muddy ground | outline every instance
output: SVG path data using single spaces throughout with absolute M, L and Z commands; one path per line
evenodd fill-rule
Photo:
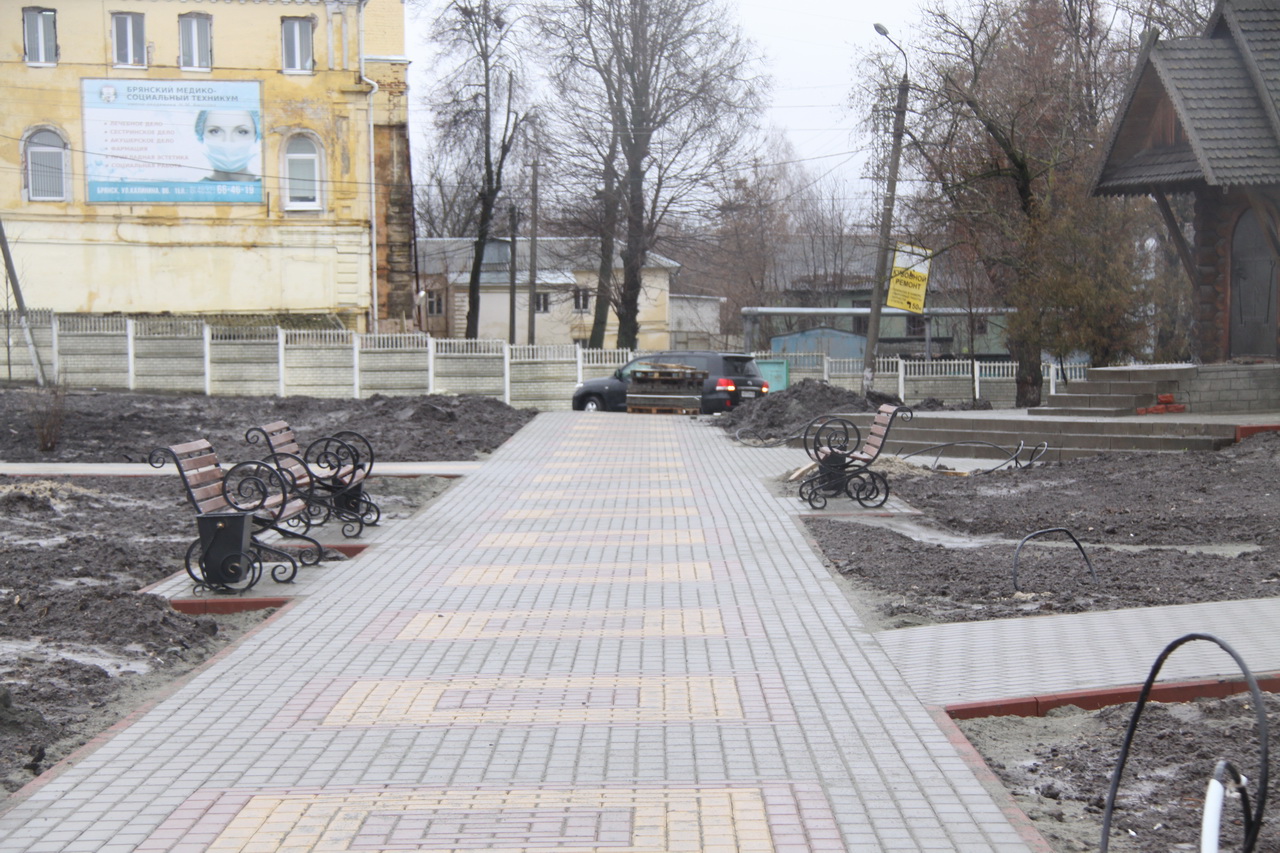
M 843 497 L 805 519 L 806 528 L 829 565 L 847 585 L 864 621 L 876 631 L 930 624 L 1275 596 L 1280 588 L 1280 433 L 1264 433 L 1220 452 L 1106 455 L 1025 469 L 966 476 L 930 472 L 890 459 L 876 463 L 888 473 L 892 495 L 924 513 L 918 520 L 859 523 L 854 503 Z M 1200 803 L 1217 759 L 1230 757 L 1252 780 L 1258 777 L 1254 716 L 1247 696 L 1179 705 L 1148 705 L 1125 771 L 1110 849 L 1148 852 L 1198 849 Z M 960 722 L 961 727 L 1048 841 L 1061 851 L 1099 849 L 1102 806 L 1132 706 L 1118 706 L 1091 713 L 1070 707 L 1040 719 L 1005 717 Z M 814 410 L 858 412 L 872 407 L 852 393 L 814 383 L 776 394 L 769 409 L 741 409 L 724 426 L 749 441 L 800 432 Z M 1222 850 L 1240 850 L 1239 807 L 1229 801 Z M 1064 533 L 1030 539 L 1018 554 L 1016 587 L 1013 560 L 1020 540 L 1035 531 L 1064 526 L 1083 544 L 1089 563 Z M 1276 820 L 1265 825 L 1257 850 L 1280 850 Z M 795 495 L 796 484 L 779 477 L 770 482 L 777 493 Z M 1272 729 L 1280 728 L 1280 700 L 1268 696 Z M 1270 793 L 1273 814 L 1279 793 L 1273 778 Z
M 184 673 L 201 663 L 273 612 L 193 617 L 174 611 L 164 599 L 138 591 L 183 570 L 183 554 L 195 534 L 193 516 L 175 475 L 150 477 L 0 478 L 0 795 L 12 792 Z M 291 421 L 303 442 L 342 428 L 365 434 L 382 461 L 470 460 L 494 450 L 533 416 L 483 397 L 415 397 L 345 400 L 179 397 L 78 392 L 61 397 L 29 391 L 0 390 L 0 461 L 101 462 L 142 461 L 152 448 L 208 437 L 224 460 L 238 461 L 255 455 L 242 437 L 247 426 L 283 419 Z M 369 489 L 382 508 L 383 524 L 393 524 L 411 514 L 445 489 L 450 481 L 435 477 L 375 478 Z M 38 450 L 36 426 L 48 426 L 51 414 L 61 414 L 58 445 L 51 453 Z M 287 595 L 288 588 L 263 578 L 255 593 Z M 339 553 L 328 553 L 325 562 L 343 559 Z M 321 541 L 344 541 L 337 532 Z

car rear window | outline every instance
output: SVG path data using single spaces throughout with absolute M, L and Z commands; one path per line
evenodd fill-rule
M 726 372 L 730 375 L 736 376 L 757 377 L 762 375 L 759 368 L 751 357 L 725 357 L 724 359 Z

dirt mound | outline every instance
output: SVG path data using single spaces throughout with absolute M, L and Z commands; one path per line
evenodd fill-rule
M 873 392 L 866 397 L 847 389 L 832 385 L 820 380 L 804 379 L 782 391 L 772 393 L 717 417 L 715 421 L 717 425 L 742 437 L 756 440 L 771 441 L 802 432 L 810 420 L 823 414 L 873 412 L 883 403 L 901 404 L 900 400 L 895 396 Z
M 473 395 L 375 396 L 362 400 L 303 397 L 214 397 L 74 391 L 63 396 L 59 439 L 53 452 L 40 452 L 31 416 L 32 398 L 41 392 L 0 389 L 0 460 L 15 462 L 46 461 L 143 462 L 152 449 L 206 437 L 224 459 L 239 460 L 256 456 L 244 439 L 247 428 L 279 420 L 289 421 L 303 445 L 339 430 L 354 430 L 367 438 L 381 461 L 469 460 L 494 450 L 534 416 L 534 410 L 518 410 L 491 398 Z
M 789 436 L 801 434 L 811 420 L 824 414 L 874 412 L 883 404 L 901 405 L 902 401 L 895 395 L 873 391 L 864 397 L 856 392 L 815 379 L 804 379 L 779 392 L 769 394 L 717 417 L 714 423 L 747 441 L 776 441 Z M 989 410 L 993 406 L 986 400 L 970 401 L 951 406 L 936 398 L 927 398 L 912 406 L 913 410 L 926 411 Z

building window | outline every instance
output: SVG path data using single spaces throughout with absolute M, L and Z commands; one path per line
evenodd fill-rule
M 906 331 L 908 336 L 923 337 L 926 333 L 926 319 L 921 315 L 912 314 L 907 316 Z
M 311 72 L 314 67 L 312 36 L 312 18 L 282 18 L 282 69 L 287 72 Z
M 179 65 L 184 69 L 207 70 L 212 68 L 211 34 L 212 19 L 210 15 L 201 13 L 187 13 L 179 16 L 180 38 L 180 46 Z
M 25 170 L 28 198 L 33 201 L 62 201 L 66 199 L 67 152 L 66 142 L 56 133 L 48 130 L 41 130 L 31 135 L 25 143 Z
M 144 15 L 140 13 L 112 13 L 112 27 L 114 47 L 114 61 L 117 66 L 145 67 L 147 64 L 144 31 Z
M 319 197 L 320 171 L 320 154 L 318 146 L 309 136 L 295 135 L 289 138 L 285 146 L 285 163 L 284 167 L 285 181 L 285 209 L 318 209 L 321 205 Z
M 57 60 L 56 21 L 56 12 L 50 9 L 34 8 L 23 9 L 25 52 L 25 61 L 30 64 L 55 64 Z
M 588 313 L 591 309 L 591 300 L 592 294 L 590 290 L 585 288 L 575 288 L 573 292 L 573 308 L 576 313 Z
M 550 309 L 550 294 L 543 292 L 534 294 L 534 300 L 533 304 L 535 313 L 549 313 Z
M 442 291 L 436 290 L 426 292 L 424 300 L 425 310 L 427 316 L 443 316 L 445 312 L 444 309 L 444 295 Z
M 973 330 L 974 334 L 980 336 L 988 334 L 988 318 L 984 317 L 975 317 L 973 323 Z

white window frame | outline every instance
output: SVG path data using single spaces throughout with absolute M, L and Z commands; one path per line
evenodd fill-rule
M 574 288 L 573 295 L 573 304 L 574 312 L 582 314 L 590 313 L 591 309 L 591 301 L 594 294 L 590 288 L 580 288 Z
M 424 301 L 425 311 L 426 315 L 432 317 L 445 315 L 445 305 L 444 292 L 439 289 L 426 291 Z
M 29 66 L 52 66 L 57 64 L 58 54 L 56 31 L 56 10 L 37 7 L 23 8 L 24 59 Z
M 535 292 L 533 296 L 535 314 L 545 314 L 550 313 L 550 294 L 547 292 Z
M 143 13 L 125 12 L 115 12 L 111 15 L 113 60 L 116 67 L 147 67 L 147 49 L 145 37 L 145 17 Z
M 44 126 L 35 130 L 28 135 L 23 144 L 23 173 L 27 200 L 35 202 L 64 202 L 69 200 L 68 186 L 69 170 L 69 150 L 66 141 L 60 133 Z M 54 185 L 54 180 L 37 180 L 36 169 L 41 167 L 56 171 L 57 195 L 49 194 L 37 195 L 37 186 Z M 39 138 L 46 135 L 55 138 L 59 141 L 57 146 Z
M 212 16 L 206 13 L 186 13 L 179 15 L 179 65 L 182 70 L 207 71 L 212 70 Z
M 324 157 L 323 147 L 314 135 L 307 133 L 294 133 L 285 138 L 281 148 L 282 168 L 282 192 L 283 206 L 286 211 L 311 211 L 323 209 Z M 308 162 L 312 163 L 314 170 L 314 178 L 310 179 L 314 185 L 314 199 L 295 200 L 291 197 L 294 178 L 291 167 L 296 163 Z M 311 153 L 290 152 L 290 147 L 299 140 L 308 144 L 314 149 Z M 309 179 L 299 179 L 305 181 Z
M 314 20 L 309 17 L 282 17 L 281 22 L 281 66 L 284 73 L 312 74 L 315 68 L 314 53 Z

